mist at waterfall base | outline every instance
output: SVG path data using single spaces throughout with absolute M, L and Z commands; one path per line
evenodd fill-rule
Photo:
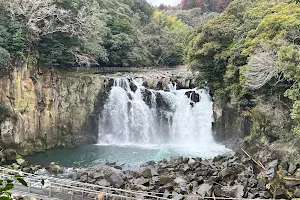
M 230 151 L 222 145 L 215 142 L 212 135 L 213 110 L 212 108 L 213 104 L 207 91 L 203 89 L 190 89 L 176 90 L 176 85 L 169 84 L 170 92 L 147 89 L 143 85 L 143 79 L 115 78 L 114 84 L 106 101 L 104 106 L 103 111 L 100 115 L 99 128 L 99 140 L 97 145 L 90 145 L 72 149 L 56 150 L 37 155 L 29 158 L 32 163 L 47 164 L 52 161 L 57 162 L 65 166 L 82 167 L 90 167 L 103 164 L 107 162 L 116 162 L 120 165 L 124 163 L 132 166 L 141 164 L 151 160 L 156 161 L 176 156 L 210 158 Z

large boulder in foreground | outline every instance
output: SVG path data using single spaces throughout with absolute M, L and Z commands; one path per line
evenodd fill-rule
M 103 172 L 105 180 L 109 182 L 113 187 L 120 188 L 124 185 L 124 179 L 125 177 L 122 171 L 111 167 L 104 167 L 103 170 Z

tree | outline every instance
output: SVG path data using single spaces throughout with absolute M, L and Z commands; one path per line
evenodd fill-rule
M 0 47 L 0 73 L 4 71 L 6 66 L 10 63 L 10 55 L 8 51 Z
M 11 1 L 2 1 L 1 4 L 6 12 L 8 13 L 12 21 L 16 21 L 21 20 L 26 27 L 26 39 L 30 48 L 27 52 L 34 50 L 34 43 L 38 42 L 44 37 L 58 33 L 63 33 L 67 34 L 71 37 L 75 37 L 82 41 L 84 50 L 86 53 L 79 51 L 78 48 L 72 48 L 70 51 L 79 63 L 83 63 L 88 65 L 96 61 L 95 56 L 105 56 L 104 49 L 99 45 L 95 46 L 95 44 L 99 44 L 102 42 L 103 30 L 105 30 L 105 23 L 102 22 L 103 14 L 99 12 L 100 8 L 98 3 L 94 1 L 89 2 L 76 11 L 76 18 L 70 9 L 68 10 L 58 6 L 54 0 L 13 0 Z
M 277 57 L 276 53 L 267 48 L 261 48 L 256 50 L 254 55 L 250 58 L 248 65 L 248 69 L 245 74 L 247 81 L 245 85 L 246 88 L 254 89 L 258 89 L 262 87 L 267 83 L 274 77 L 279 78 L 280 76 L 280 69 L 275 65 L 277 58 Z

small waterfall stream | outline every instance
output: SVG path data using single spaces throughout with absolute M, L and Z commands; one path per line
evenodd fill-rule
M 196 150 L 210 154 L 217 154 L 225 151 L 225 146 L 215 143 L 211 131 L 213 119 L 212 102 L 207 91 L 203 89 L 176 90 L 176 85 L 169 84 L 170 92 L 146 89 L 143 85 L 143 79 L 136 79 L 130 80 L 126 78 L 116 78 L 105 105 L 99 121 L 99 144 L 104 145 L 131 145 L 144 147 L 151 146 L 169 146 L 178 148 L 183 147 L 191 152 Z

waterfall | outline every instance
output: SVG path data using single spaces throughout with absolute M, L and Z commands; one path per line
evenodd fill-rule
M 120 145 L 162 145 L 185 146 L 193 149 L 201 147 L 201 150 L 211 151 L 224 150 L 223 146 L 216 143 L 213 138 L 212 133 L 213 111 L 212 106 L 213 104 L 207 91 L 202 89 L 176 90 L 176 85 L 169 84 L 170 92 L 153 90 L 143 87 L 143 79 L 115 78 L 114 83 L 104 107 L 103 111 L 100 116 L 99 127 L 99 144 Z

